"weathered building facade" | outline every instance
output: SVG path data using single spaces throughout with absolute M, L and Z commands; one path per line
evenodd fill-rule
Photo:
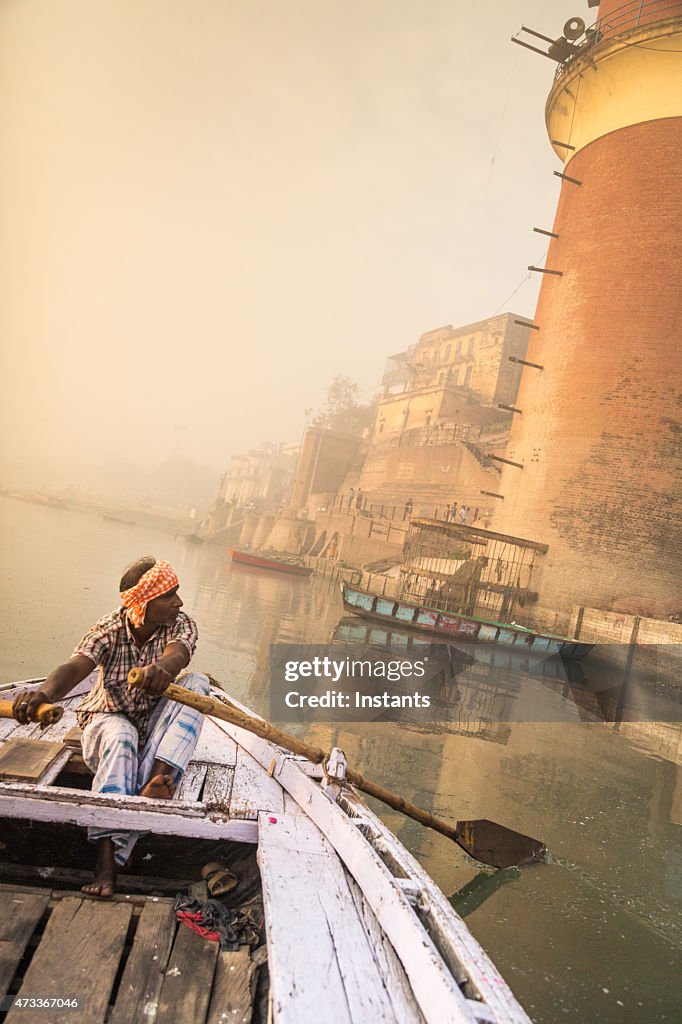
M 283 445 L 265 444 L 260 447 L 231 457 L 229 470 L 222 476 L 219 497 L 220 501 L 241 506 L 251 503 L 266 504 L 277 504 L 286 496 L 290 483 L 297 455 L 284 449 Z
M 433 426 L 440 423 L 466 423 L 481 425 L 505 418 L 505 410 L 500 417 L 499 406 L 512 404 L 516 396 L 521 376 L 522 364 L 514 360 L 524 358 L 528 340 L 528 328 L 524 326 L 525 319 L 511 312 L 457 328 L 450 325 L 423 334 L 417 343 L 405 351 L 389 358 L 383 380 L 383 393 L 378 405 L 374 434 L 401 432 L 411 429 Z

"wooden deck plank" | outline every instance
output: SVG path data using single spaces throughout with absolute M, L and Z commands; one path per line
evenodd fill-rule
M 281 1024 L 301 1024 L 308 1021 L 318 1024 L 352 1024 L 357 1021 L 396 1022 L 396 1017 L 346 880 L 345 872 L 335 851 L 313 823 L 291 800 L 287 800 L 285 813 L 274 824 L 266 814 L 259 815 L 260 839 L 258 857 L 262 875 L 274 1022 Z
M 256 966 L 251 959 L 248 947 L 244 946 L 234 952 L 227 951 L 219 953 L 217 961 L 210 1004 L 206 1024 L 251 1024 L 253 1014 L 256 976 Z
M 121 903 L 107 903 L 68 897 L 59 902 L 52 913 L 41 941 L 27 970 L 18 993 L 19 997 L 77 998 L 83 1019 L 90 1024 L 103 1024 L 132 912 L 132 906 Z M 6 1024 L 46 1024 L 46 1010 L 13 1009 L 6 1016 Z M 54 1008 L 49 1011 L 50 1024 L 73 1024 L 76 1011 L 70 1008 Z
M 6 994 L 20 960 L 37 925 L 46 910 L 49 900 L 49 894 L 22 893 L 2 891 L 2 915 L 0 915 L 0 995 Z
M 202 802 L 208 806 L 229 809 L 234 780 L 234 768 L 217 765 L 208 766 L 202 799 Z
M 204 763 L 190 762 L 187 767 L 184 773 L 178 789 L 176 799 L 180 802 L 199 800 L 199 796 L 206 776 L 208 766 Z
M 129 1024 L 146 1019 L 153 1020 L 156 1014 L 165 971 L 175 935 L 176 921 L 174 906 L 167 903 L 146 901 L 137 928 L 134 940 L 120 984 L 109 1024 Z
M 51 763 L 63 750 L 62 744 L 58 743 L 23 740 L 13 738 L 5 742 L 0 749 L 0 778 L 5 781 L 14 780 L 25 782 L 37 782 Z
M 282 813 L 284 808 L 283 792 L 279 783 L 269 776 L 247 751 L 239 747 L 237 753 L 237 762 L 235 769 L 229 811 L 230 818 L 246 818 L 256 820 L 259 811 L 271 811 L 275 813 Z
M 182 924 L 178 929 L 159 997 L 158 1019 L 165 1024 L 203 1024 L 207 1015 L 219 945 L 200 936 Z
M 192 760 L 210 763 L 233 766 L 237 763 L 237 745 L 234 740 L 217 729 L 215 723 L 211 718 L 207 717 L 204 722 L 193 756 Z
M 1 743 L 10 738 L 13 732 L 19 727 L 19 723 L 14 718 L 2 718 L 0 721 L 0 743 Z

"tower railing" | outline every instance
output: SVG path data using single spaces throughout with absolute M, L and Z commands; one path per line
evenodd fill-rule
M 592 41 L 597 42 L 606 35 L 611 35 L 637 27 L 641 24 L 664 20 L 669 16 L 680 13 L 680 7 L 679 0 L 631 0 L 597 21 L 593 27 L 596 32 L 596 38 Z M 668 16 L 665 11 L 672 12 Z
M 576 59 L 604 39 L 638 27 L 643 24 L 653 24 L 681 14 L 679 0 L 631 0 L 598 20 L 585 30 L 585 41 L 579 45 L 574 55 L 568 61 L 559 64 L 554 79 L 560 78 Z

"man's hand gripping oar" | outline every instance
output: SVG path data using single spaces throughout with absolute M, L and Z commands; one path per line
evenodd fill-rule
M 14 718 L 22 724 L 37 722 L 44 729 L 57 722 L 63 717 L 64 709 L 59 705 L 51 704 L 40 691 L 23 691 L 12 701 L 0 701 L 0 718 Z

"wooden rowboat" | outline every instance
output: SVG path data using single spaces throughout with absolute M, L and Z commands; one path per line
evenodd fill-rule
M 172 801 L 91 792 L 74 736 L 75 710 L 88 680 L 62 701 L 63 719 L 45 730 L 0 718 L 0 760 L 13 741 L 29 741 L 34 752 L 49 749 L 32 776 L 0 779 L 0 817 L 4 818 L 0 866 L 0 892 L 5 913 L 0 916 L 0 995 L 6 996 L 7 1022 L 66 1024 L 75 1019 L 73 1008 L 56 1005 L 75 998 L 88 1023 L 216 1024 L 228 1020 L 301 1024 L 422 1024 L 531 1023 L 493 964 L 427 873 L 350 787 L 327 787 L 321 769 L 238 727 L 207 716 L 193 759 Z M 176 921 L 173 896 L 197 884 L 204 859 L 220 859 L 239 874 L 241 885 L 225 899 L 235 909 L 262 904 L 266 941 L 254 951 L 247 944 L 226 952 Z M 112 900 L 84 897 L 78 886 L 90 879 L 74 851 L 81 849 L 93 857 L 81 829 L 103 824 L 143 830 L 137 865 L 120 877 Z M 17 1000 L 36 998 L 54 1000 L 52 1012 L 17 1008 Z M 16 689 L 41 685 L 37 680 L 3 689 L 2 698 L 11 700 Z M 214 688 L 211 695 L 229 705 L 226 694 Z
M 344 581 L 341 585 L 344 609 L 352 614 L 378 621 L 393 623 L 397 626 L 465 642 L 480 642 L 516 648 L 528 654 L 546 657 L 557 654 L 568 660 L 579 660 L 588 654 L 595 645 L 555 635 L 537 632 L 518 625 L 495 622 L 415 604 L 354 588 Z
M 244 565 L 256 568 L 282 572 L 305 577 L 311 576 L 314 570 L 294 560 L 290 561 L 285 558 L 275 558 L 262 556 L 230 548 L 229 553 L 233 563 Z

